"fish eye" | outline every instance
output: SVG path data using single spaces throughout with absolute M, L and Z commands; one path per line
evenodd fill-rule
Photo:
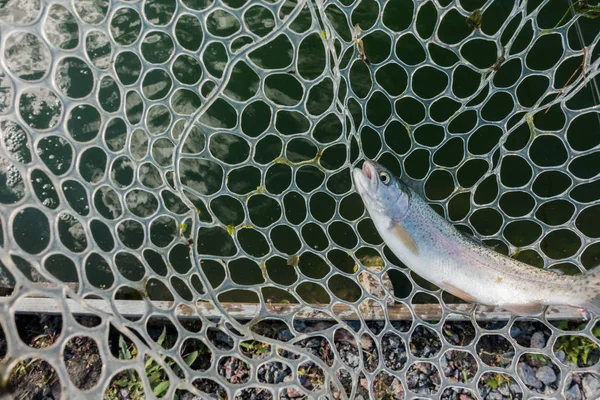
M 390 182 L 390 178 L 389 174 L 385 172 L 381 172 L 380 175 L 380 179 L 382 183 L 386 185 Z

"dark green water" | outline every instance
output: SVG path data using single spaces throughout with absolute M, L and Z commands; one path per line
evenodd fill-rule
M 370 122 L 357 133 L 365 156 L 376 157 L 392 171 L 420 181 L 429 200 L 448 204 L 448 218 L 460 222 L 471 208 L 470 197 L 481 208 L 466 221 L 479 235 L 497 235 L 503 222 L 502 214 L 529 219 L 509 223 L 504 229 L 504 239 L 518 248 L 540 239 L 541 229 L 527 215 L 554 227 L 570 220 L 572 203 L 551 200 L 534 209 L 533 193 L 540 200 L 571 190 L 573 200 L 588 202 L 600 199 L 600 184 L 573 184 L 572 176 L 584 179 L 597 175 L 598 156 L 580 157 L 571 163 L 565 143 L 578 152 L 595 147 L 599 141 L 580 132 L 600 132 L 599 115 L 590 113 L 578 117 L 565 129 L 566 116 L 557 106 L 535 115 L 531 125 L 525 119 L 525 112 L 538 101 L 550 84 L 560 90 L 582 61 L 578 57 L 560 60 L 559 35 L 551 33 L 535 38 L 528 26 L 522 29 L 505 61 L 499 63 L 497 44 L 484 38 L 467 43 L 458 53 L 431 40 L 438 14 L 430 1 L 421 7 L 415 23 L 416 32 L 393 36 L 379 29 L 362 38 L 371 67 L 346 52 L 341 93 L 334 93 L 331 78 L 305 89 L 297 78 L 316 79 L 325 68 L 326 53 L 319 32 L 309 32 L 311 14 L 303 11 L 290 29 L 303 35 L 296 66 L 291 65 L 293 47 L 283 34 L 235 64 L 223 94 L 229 99 L 249 103 L 237 111 L 225 100 L 218 100 L 199 121 L 215 129 L 232 128 L 241 117 L 240 134 L 216 133 L 208 140 L 201 128 L 194 128 L 184 144 L 183 155 L 207 154 L 230 167 L 226 172 L 229 194 L 216 197 L 209 204 L 189 193 L 202 222 L 213 222 L 209 208 L 221 227 L 199 229 L 198 253 L 226 258 L 234 255 L 236 243 L 253 257 L 263 257 L 271 246 L 290 257 L 297 254 L 303 240 L 312 249 L 301 254 L 297 267 L 289 266 L 286 257 L 271 257 L 262 264 L 241 257 L 227 263 L 201 259 L 201 266 L 214 287 L 224 281 L 226 267 L 233 282 L 243 285 L 263 285 L 265 274 L 278 284 L 289 285 L 302 275 L 319 280 L 333 268 L 353 274 L 355 262 L 348 252 L 360 241 L 377 246 L 381 241 L 369 220 L 356 224 L 363 212 L 359 197 L 350 192 L 349 171 L 333 172 L 357 157 L 348 158 L 346 133 L 337 116 L 323 114 L 337 97 L 352 92 L 347 108 L 355 124 Z M 161 204 L 179 216 L 188 209 L 169 189 L 174 187 L 173 162 L 180 162 L 182 183 L 203 196 L 219 192 L 225 171 L 207 158 L 173 160 L 173 151 L 190 115 L 207 100 L 183 85 L 201 85 L 201 95 L 208 97 L 230 61 L 225 48 L 240 49 L 252 40 L 238 33 L 241 21 L 222 10 L 207 18 L 207 29 L 220 40 L 212 42 L 199 57 L 177 52 L 179 48 L 195 53 L 207 38 L 199 34 L 200 20 L 190 13 L 175 17 L 173 38 L 161 30 L 173 18 L 173 1 L 157 1 L 145 13 L 157 30 L 143 30 L 140 16 L 131 8 L 122 8 L 110 23 L 112 36 L 118 45 L 140 44 L 141 53 L 112 48 L 104 32 L 96 31 L 85 38 L 86 53 L 96 68 L 114 67 L 115 79 L 106 76 L 94 90 L 90 67 L 78 57 L 63 58 L 54 78 L 63 95 L 78 100 L 97 90 L 99 109 L 90 103 L 64 111 L 54 92 L 35 92 L 22 96 L 17 108 L 32 129 L 55 129 L 60 113 L 65 113 L 67 133 L 73 141 L 84 145 L 76 168 L 85 182 L 95 184 L 108 174 L 111 182 L 87 193 L 77 180 L 68 180 L 62 188 L 48 188 L 46 172 L 39 170 L 32 177 L 37 197 L 50 209 L 58 207 L 57 189 L 61 189 L 73 212 L 63 214 L 58 225 L 59 241 L 73 252 L 83 252 L 92 240 L 104 251 L 111 251 L 119 240 L 132 253 L 141 252 L 146 263 L 161 276 L 171 267 L 183 275 L 191 269 L 189 248 L 184 244 L 172 245 L 180 236 L 180 225 L 172 215 L 156 218 L 146 228 L 136 220 L 153 216 Z M 58 135 L 48 135 L 34 147 L 51 173 L 61 177 L 76 161 L 73 147 Z M 42 250 L 49 239 L 50 222 L 32 207 L 22 214 L 13 229 L 17 238 L 30 228 L 41 232 L 39 240 L 21 243 L 32 255 Z M 579 248 L 577 236 L 559 230 L 542 240 L 542 252 L 556 260 L 568 257 Z M 463 16 L 453 10 L 440 21 L 438 39 L 450 45 L 472 33 Z M 481 32 L 496 34 L 515 2 L 497 0 L 483 13 Z M 412 7 L 412 1 L 389 2 L 382 23 L 392 31 L 400 32 L 412 23 L 404 17 Z M 275 16 L 256 6 L 247 13 L 243 22 L 249 31 L 262 37 L 271 33 Z M 143 264 L 123 251 L 113 260 L 120 274 L 134 282 L 143 278 Z M 462 100 L 474 94 L 482 77 L 497 68 L 492 83 L 498 90 L 485 105 L 481 105 L 490 85 L 468 103 L 479 108 L 456 114 Z M 329 290 L 344 300 L 355 301 L 360 293 L 357 284 L 340 274 L 328 281 Z M 90 270 L 89 280 L 96 286 L 110 285 L 113 278 L 106 258 L 96 253 L 85 265 L 105 266 Z M 351 14 L 351 22 L 367 29 L 377 21 L 377 3 L 365 1 Z M 555 1 L 543 9 L 536 20 L 543 29 L 554 27 L 566 9 L 566 2 Z M 306 281 L 298 287 L 298 295 L 308 302 L 329 302 L 329 294 L 320 286 Z M 116 238 L 102 219 L 93 219 L 88 227 L 92 237 L 83 235 L 81 226 L 92 205 L 107 222 L 119 218 Z M 524 61 L 533 70 L 555 69 L 553 80 L 536 74 L 523 78 L 523 62 L 513 56 L 535 41 Z M 337 7 L 328 7 L 326 13 L 337 32 L 348 41 L 351 32 Z M 591 84 L 566 104 L 574 110 L 596 104 Z M 364 246 L 353 253 L 364 264 L 381 264 L 381 254 Z M 398 297 L 410 293 L 411 282 L 401 273 L 390 274 Z M 208 289 L 193 282 L 170 282 L 182 297 Z M 474 194 L 452 194 L 457 185 L 468 190 L 500 162 L 499 174 L 479 184 Z M 585 45 L 590 45 L 599 29 L 584 18 L 580 21 Z M 63 48 L 75 47 L 77 24 L 65 24 Z M 285 290 L 262 287 L 266 299 L 294 301 Z M 522 260 L 541 267 L 543 256 L 530 249 L 517 255 Z M 18 184 L 0 193 L 2 202 L 14 202 L 22 195 Z M 222 301 L 249 301 L 249 290 L 223 293 Z M 168 298 L 168 291 L 156 283 L 146 286 L 156 299 Z M 38 46 L 43 59 L 45 46 L 26 36 L 11 38 L 12 42 Z M 286 68 L 261 80 L 251 64 L 264 68 Z M 506 45 L 517 27 L 517 16 L 502 33 L 502 45 Z M 267 227 L 280 218 L 286 218 L 267 237 L 257 229 L 239 226 Z M 566 36 L 573 50 L 583 47 L 573 28 Z M 101 113 L 111 113 L 124 108 L 124 117 L 110 117 L 103 131 Z M 504 148 L 513 153 L 499 161 L 495 146 L 505 138 Z M 262 185 L 269 194 L 284 194 L 281 203 L 254 191 Z M 274 107 L 261 100 L 250 100 L 261 86 Z M 306 94 L 306 113 L 278 108 L 298 105 Z M 59 279 L 76 280 L 75 268 L 65 268 Z M 482 6 L 482 1 L 462 1 L 468 12 Z M 186 1 L 186 6 L 199 11 L 207 5 L 202 1 Z M 380 86 L 362 106 L 355 100 L 365 98 L 374 83 Z M 163 251 L 143 250 L 143 237 Z M 26 162 L 27 147 L 21 145 L 14 153 Z M 88 143 L 101 137 L 109 152 Z M 21 75 L 23 79 L 38 80 L 44 71 Z M 466 64 L 443 73 L 462 61 L 487 71 L 479 72 Z M 144 187 L 122 194 L 136 180 Z M 413 70 L 428 57 L 436 64 Z M 46 261 L 49 272 L 59 260 L 54 256 Z M 537 166 L 535 170 L 524 157 L 523 148 Z M 316 127 L 309 132 L 309 117 L 316 117 Z M 332 221 L 338 201 L 341 220 Z M 398 61 L 377 65 L 394 54 Z M 169 72 L 160 64 L 173 59 Z M 532 193 L 521 192 L 522 185 L 532 186 Z M 595 249 L 585 260 L 599 258 Z M 450 87 L 454 95 L 438 96 Z M 317 222 L 303 222 L 309 213 Z M 410 81 L 414 94 L 405 94 Z M 322 184 L 327 188 L 307 195 Z M 232 236 L 226 226 L 238 227 Z M 299 236 L 288 226 L 299 226 Z M 506 137 L 506 128 L 518 127 Z M 451 119 L 447 131 L 440 126 Z M 139 128 L 143 117 L 148 129 Z M 498 205 L 486 206 L 499 197 Z

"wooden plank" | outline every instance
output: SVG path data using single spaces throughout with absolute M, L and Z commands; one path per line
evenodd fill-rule
M 314 308 L 302 307 L 298 304 L 280 303 L 268 303 L 264 305 L 271 314 L 286 315 L 297 311 L 297 318 L 308 320 L 331 320 L 331 316 Z M 61 312 L 57 303 L 41 294 L 19 299 L 15 311 L 19 313 L 36 313 L 57 314 Z M 407 321 L 412 319 L 412 315 L 408 307 L 400 302 L 386 307 L 386 311 L 379 307 L 361 307 L 361 312 L 365 313 L 365 319 L 372 320 L 383 320 L 385 311 L 391 321 Z M 253 303 L 222 303 L 222 306 L 231 317 L 238 319 L 250 319 L 260 311 L 260 305 Z M 126 317 L 139 317 L 147 311 L 145 302 L 134 300 L 114 300 L 113 303 L 120 314 Z M 475 311 L 475 318 L 482 321 L 497 320 L 507 320 L 511 316 L 509 312 L 499 307 L 478 306 Z M 438 320 L 442 318 L 442 307 L 438 304 L 414 304 L 412 308 L 415 316 L 423 320 Z M 583 318 L 579 310 L 569 307 L 553 307 L 547 314 L 547 320 L 579 320 Z M 351 321 L 358 320 L 358 316 L 350 307 L 336 304 L 333 309 L 334 314 L 341 319 Z M 204 316 L 211 319 L 219 318 L 221 314 L 213 305 L 207 302 L 197 302 L 197 309 Z M 33 284 L 42 294 L 45 290 L 68 287 L 74 291 L 78 290 L 78 283 L 65 283 L 60 285 L 46 282 L 39 282 Z M 112 308 L 107 301 L 99 299 L 87 299 L 86 303 L 90 308 L 107 313 L 112 313 Z M 172 311 L 176 317 L 182 319 L 189 319 L 197 317 L 196 313 L 190 306 L 180 305 Z M 93 315 L 93 312 L 85 308 L 75 300 L 66 299 L 69 309 L 73 314 L 82 315 Z M 447 307 L 456 313 L 468 313 L 472 308 L 474 304 L 448 304 Z M 150 301 L 156 309 L 169 309 L 173 308 L 173 303 L 168 301 Z M 447 320 L 466 320 L 467 316 L 453 313 Z M 8 295 L 14 288 L 0 287 L 0 297 L 5 291 Z
M 268 303 L 265 308 L 272 313 L 282 315 L 298 311 L 297 318 L 309 320 L 328 320 L 332 317 L 323 312 L 296 304 Z M 36 298 L 27 297 L 18 300 L 15 312 L 20 313 L 34 313 L 57 314 L 61 312 L 60 308 L 54 299 L 42 298 Z M 222 303 L 223 307 L 231 317 L 238 319 L 249 319 L 258 313 L 261 305 L 253 303 Z M 139 317 L 147 311 L 145 302 L 133 300 L 114 300 L 113 304 L 121 315 L 125 317 Z M 439 320 L 442 316 L 442 308 L 436 304 L 417 304 L 412 306 L 415 315 L 424 320 Z M 510 313 L 500 308 L 481 306 L 476 309 L 475 316 L 477 320 L 506 320 L 510 317 Z M 547 316 L 548 320 L 581 319 L 582 315 L 578 310 L 570 307 L 556 307 Z M 412 315 L 408 307 L 402 304 L 387 306 L 387 314 L 390 319 L 395 321 L 412 320 Z M 197 304 L 198 311 L 207 318 L 219 318 L 222 314 L 209 303 L 202 302 Z M 112 313 L 111 305 L 107 301 L 99 299 L 91 299 L 85 301 L 89 308 L 108 313 Z M 358 316 L 349 307 L 336 305 L 333 312 L 343 320 L 357 320 Z M 73 314 L 82 315 L 93 315 L 93 312 L 85 308 L 75 300 L 66 299 L 69 309 Z M 195 312 L 190 306 L 179 306 L 172 311 L 177 318 L 186 319 L 197 317 Z M 381 308 L 375 308 L 366 315 L 368 320 L 381 320 L 385 318 Z M 472 304 L 453 304 L 447 306 L 455 312 L 467 312 L 472 308 Z M 175 305 L 171 302 L 163 301 L 153 301 L 152 304 L 158 309 L 171 309 Z M 465 315 L 452 314 L 448 320 L 461 320 L 468 319 Z

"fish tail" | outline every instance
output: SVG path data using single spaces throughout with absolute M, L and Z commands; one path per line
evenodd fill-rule
M 597 266 L 581 275 L 583 286 L 583 302 L 579 306 L 597 315 L 600 315 L 600 266 Z

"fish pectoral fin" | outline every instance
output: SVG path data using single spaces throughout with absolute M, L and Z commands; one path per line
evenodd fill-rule
M 413 254 L 418 255 L 419 251 L 417 244 L 413 238 L 401 225 L 396 222 L 392 222 L 392 225 L 390 229 L 391 233 L 395 237 L 404 244 L 404 246 L 408 248 Z
M 452 295 L 469 302 L 477 303 L 477 301 L 474 297 L 470 295 L 450 284 L 446 283 L 440 287 Z
M 504 305 L 501 307 L 518 316 L 530 316 L 537 315 L 541 314 L 544 310 L 545 305 L 538 303 L 531 304 L 514 304 Z

